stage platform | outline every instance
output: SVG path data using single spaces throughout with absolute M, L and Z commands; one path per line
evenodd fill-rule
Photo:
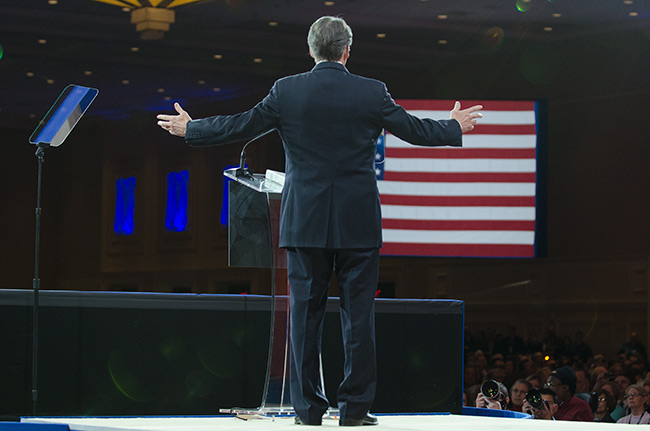
M 232 416 L 202 417 L 186 417 L 70 418 L 22 418 L 21 423 L 44 424 L 67 424 L 70 430 L 81 431 L 173 431 L 188 430 L 199 431 L 204 430 L 227 431 L 295 431 L 306 428 L 294 424 L 294 418 L 285 416 L 264 418 L 240 419 Z M 546 431 L 550 430 L 567 431 L 585 431 L 613 427 L 621 428 L 625 424 L 611 424 L 557 421 L 445 414 L 378 415 L 380 424 L 372 429 L 379 431 L 447 431 Z M 322 428 L 338 427 L 338 421 L 334 419 L 324 419 Z

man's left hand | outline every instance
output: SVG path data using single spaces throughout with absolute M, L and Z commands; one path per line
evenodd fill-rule
M 475 111 L 481 110 L 484 107 L 481 105 L 475 105 L 469 108 L 461 110 L 461 105 L 459 101 L 456 101 L 454 107 L 450 113 L 450 118 L 458 121 L 461 127 L 462 133 L 466 133 L 474 129 L 478 119 L 484 116 L 480 113 Z
M 176 136 L 185 137 L 186 131 L 187 123 L 192 120 L 188 113 L 184 111 L 177 101 L 174 105 L 175 110 L 177 111 L 178 115 L 171 115 L 159 114 L 156 119 L 161 120 L 157 124 L 163 129 Z

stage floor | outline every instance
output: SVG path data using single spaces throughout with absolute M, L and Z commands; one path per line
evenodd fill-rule
M 295 425 L 293 417 L 287 417 L 240 419 L 232 416 L 202 417 L 183 417 L 71 418 L 22 418 L 20 422 L 37 423 L 60 423 L 67 424 L 71 430 L 88 431 L 174 431 L 181 430 L 256 431 L 296 431 L 305 427 Z M 612 424 L 539 420 L 529 419 L 504 418 L 441 414 L 429 415 L 378 415 L 379 425 L 371 429 L 386 431 L 440 431 L 444 430 L 455 431 L 520 431 L 524 430 L 535 431 L 548 431 L 549 429 L 563 431 L 583 431 L 613 427 L 626 426 L 622 424 Z M 325 419 L 322 426 L 326 428 L 337 427 L 339 421 L 332 419 Z

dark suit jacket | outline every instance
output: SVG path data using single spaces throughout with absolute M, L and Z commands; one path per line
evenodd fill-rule
M 343 64 L 333 62 L 320 62 L 309 72 L 283 78 L 275 82 L 267 97 L 250 110 L 236 115 L 212 117 L 188 122 L 186 141 L 193 146 L 222 144 L 249 139 L 275 127 L 281 135 L 286 156 L 285 183 L 282 198 L 280 233 L 280 247 L 359 248 L 381 247 L 381 213 L 374 166 L 376 140 L 383 129 L 412 144 L 429 146 L 440 145 L 461 146 L 462 140 L 460 125 L 456 120 L 421 120 L 409 114 L 394 102 L 383 82 L 350 74 Z

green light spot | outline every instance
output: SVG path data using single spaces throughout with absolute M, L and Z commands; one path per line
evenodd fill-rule
M 110 355 L 108 365 L 109 373 L 114 384 L 123 395 L 132 400 L 138 402 L 147 402 L 153 399 L 153 397 L 149 391 L 142 385 L 137 377 L 130 369 L 123 357 L 116 351 L 112 351 Z
M 516 7 L 518 11 L 523 12 L 528 12 L 530 9 L 532 5 L 532 1 L 530 0 L 517 0 L 516 3 Z

